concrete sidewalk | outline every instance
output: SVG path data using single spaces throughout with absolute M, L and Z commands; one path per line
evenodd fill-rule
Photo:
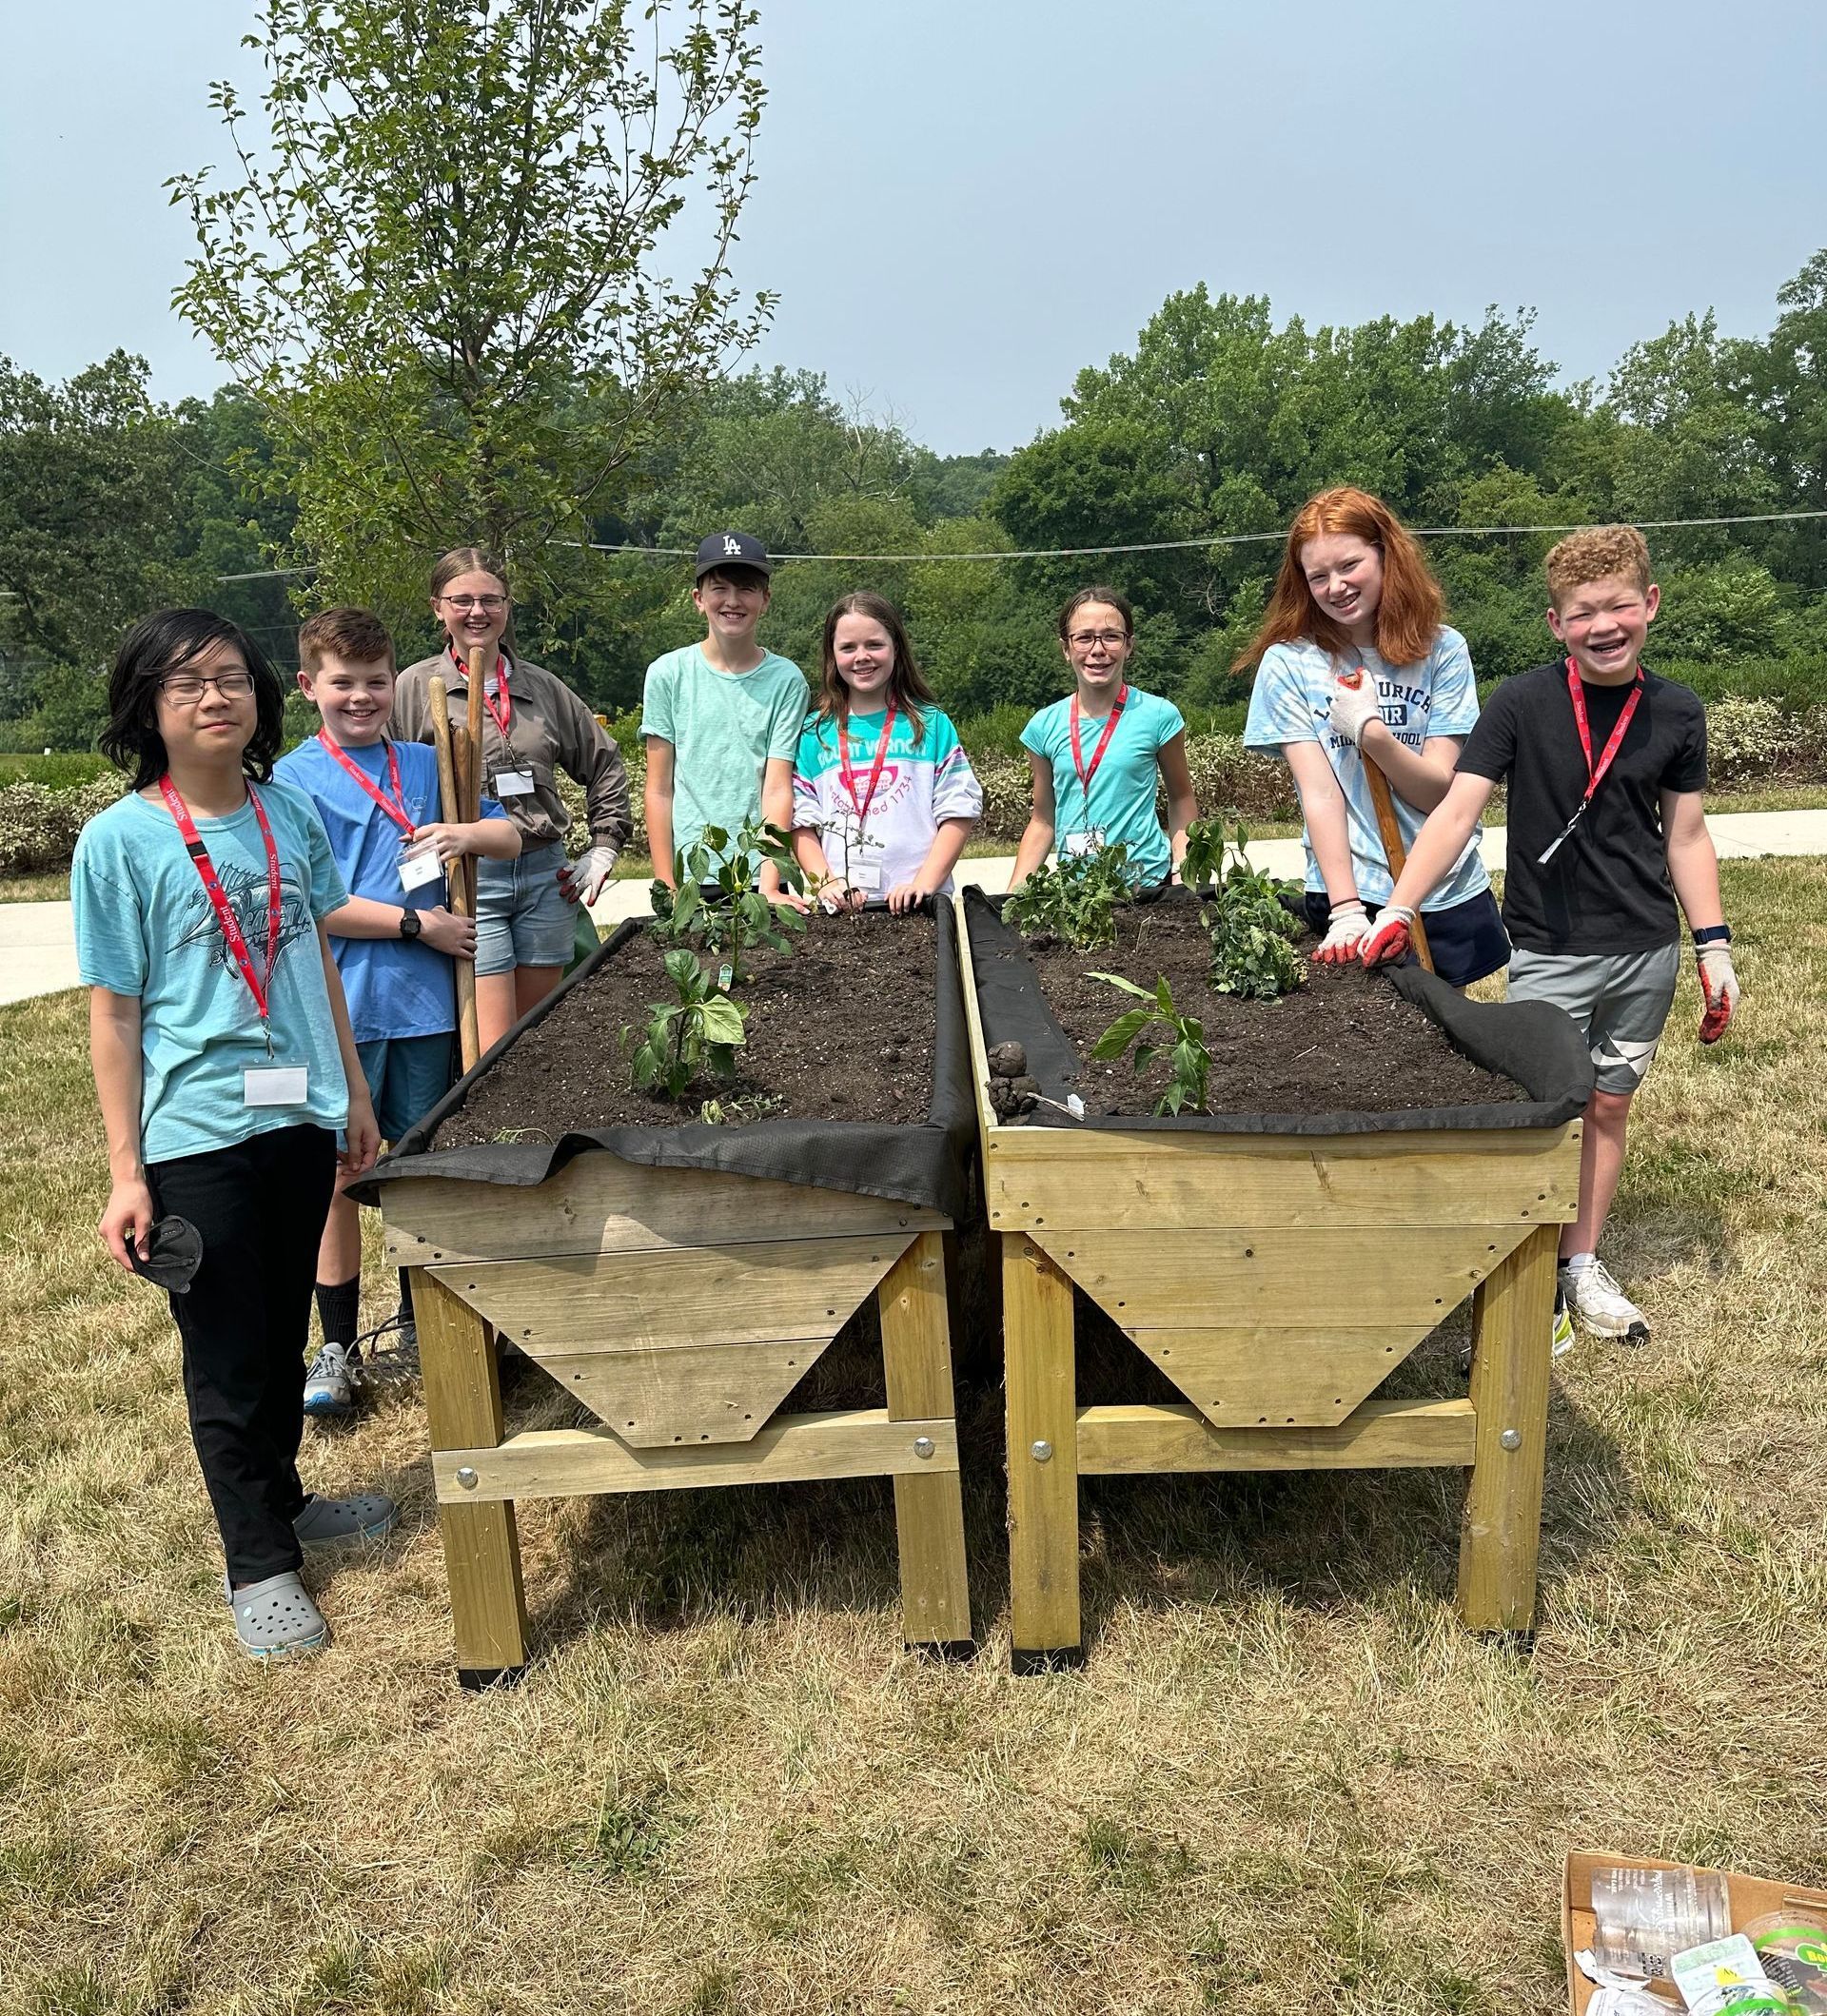
M 66 901 L 0 904 L 0 1005 L 21 1001 L 78 986 L 70 903 Z M 1827 855 L 1827 810 L 1714 814 L 1707 821 L 1721 859 Z M 629 878 L 613 883 L 590 912 L 599 928 L 651 913 L 650 882 L 645 878 Z M 1251 842 L 1251 862 L 1280 876 L 1298 879 L 1304 872 L 1304 852 L 1298 838 Z M 956 880 L 998 892 L 1006 889 L 1014 863 L 1013 855 L 970 858 L 960 864 Z M 1491 872 L 1502 871 L 1507 857 L 1507 829 L 1491 827 L 1483 834 L 1482 856 Z

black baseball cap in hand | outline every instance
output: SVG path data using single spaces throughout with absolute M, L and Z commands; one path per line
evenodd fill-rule
M 700 579 L 708 573 L 725 568 L 745 567 L 770 577 L 774 564 L 762 543 L 752 536 L 738 532 L 727 531 L 714 534 L 703 539 L 697 548 L 695 579 Z

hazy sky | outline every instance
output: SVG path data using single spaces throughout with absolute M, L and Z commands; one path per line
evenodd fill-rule
M 1603 373 L 1628 343 L 1708 304 L 1734 332 L 1767 328 L 1777 287 L 1827 240 L 1827 9 L 1817 0 L 1527 0 L 1522 5 L 1260 0 L 1251 6 L 1165 0 L 761 0 L 770 101 L 761 135 L 759 189 L 742 233 L 740 277 L 784 297 L 759 361 L 818 368 L 944 452 L 1016 444 L 1051 422 L 1077 369 L 1125 347 L 1169 292 L 1204 280 L 1214 291 L 1259 292 L 1312 322 L 1534 305 L 1540 346 L 1572 377 Z M 0 352 L 57 378 L 122 345 L 149 357 L 159 396 L 208 391 L 222 374 L 167 307 L 189 241 L 160 183 L 226 153 L 206 85 L 226 73 L 257 88 L 257 61 L 237 45 L 254 19 L 246 0 L 71 0 L 10 13 L 7 110 L 0 124 Z

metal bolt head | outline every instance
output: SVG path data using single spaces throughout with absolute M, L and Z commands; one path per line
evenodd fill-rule
M 472 1466 L 461 1466 L 456 1472 L 456 1479 L 461 1488 L 467 1490 L 476 1490 L 479 1480 L 478 1473 Z
M 1053 1455 L 1052 1445 L 1045 1439 L 1036 1439 L 1031 1446 L 1031 1456 L 1034 1461 L 1044 1463 L 1050 1461 Z
M 933 1439 L 925 1436 L 919 1436 L 914 1439 L 913 1446 L 915 1457 L 923 1460 L 931 1459 L 935 1455 L 935 1444 Z
M 1505 1428 L 1501 1434 L 1499 1439 L 1502 1447 L 1508 1451 L 1515 1451 L 1521 1447 L 1522 1439 L 1520 1431 L 1514 1428 Z

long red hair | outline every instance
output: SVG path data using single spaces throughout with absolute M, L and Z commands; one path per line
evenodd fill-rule
M 1353 487 L 1340 486 L 1319 494 L 1302 507 L 1290 525 L 1282 563 L 1261 624 L 1250 645 L 1234 660 L 1234 671 L 1255 663 L 1271 645 L 1309 640 L 1329 653 L 1348 656 L 1354 647 L 1346 632 L 1314 599 L 1307 582 L 1301 551 L 1311 541 L 1324 535 L 1351 535 L 1381 550 L 1384 586 L 1376 618 L 1376 651 L 1392 668 L 1424 661 L 1433 648 L 1444 616 L 1444 597 L 1418 542 L 1379 498 Z

